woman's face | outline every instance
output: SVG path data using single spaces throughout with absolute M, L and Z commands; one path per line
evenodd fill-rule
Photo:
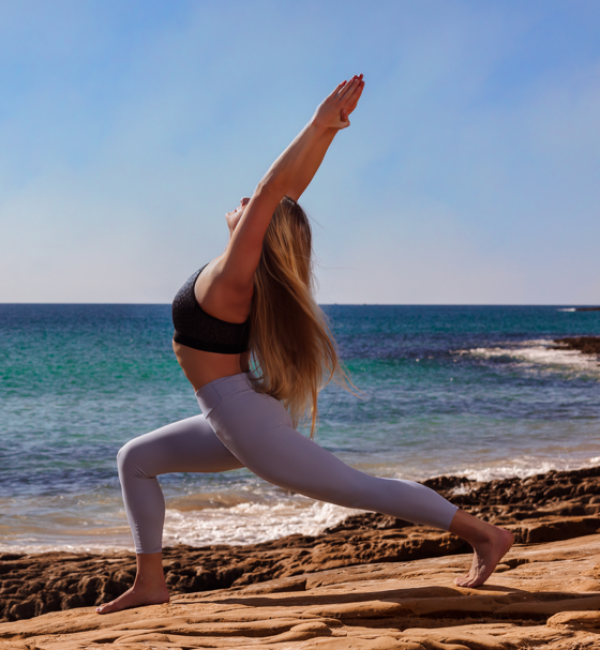
M 231 234 L 233 233 L 243 214 L 246 207 L 250 200 L 248 197 L 244 197 L 240 200 L 240 204 L 232 211 L 226 213 L 226 220 Z

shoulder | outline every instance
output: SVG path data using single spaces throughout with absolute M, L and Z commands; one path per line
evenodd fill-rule
M 206 264 L 197 277 L 194 288 L 195 297 L 197 302 L 204 311 L 217 318 L 230 322 L 242 322 L 246 320 L 250 312 L 253 294 L 253 286 L 241 288 L 231 281 L 226 270 L 226 253 Z

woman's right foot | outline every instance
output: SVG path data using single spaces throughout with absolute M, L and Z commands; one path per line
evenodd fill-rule
M 474 549 L 473 562 L 467 575 L 457 578 L 455 582 L 462 587 L 476 587 L 484 584 L 495 569 L 498 563 L 511 547 L 515 539 L 511 532 L 478 519 L 458 508 L 449 527 L 449 531 L 467 541 Z
M 96 613 L 101 614 L 105 614 L 123 610 L 125 609 L 151 605 L 168 603 L 170 599 L 169 593 L 166 586 L 150 588 L 146 587 L 143 588 L 134 586 L 112 601 L 101 605 L 96 609 Z
M 469 588 L 477 587 L 483 585 L 488 578 L 494 571 L 497 565 L 511 547 L 514 542 L 514 536 L 510 531 L 493 526 L 487 539 L 471 542 L 474 549 L 474 554 L 472 563 L 469 573 L 456 579 L 455 582 L 458 586 Z

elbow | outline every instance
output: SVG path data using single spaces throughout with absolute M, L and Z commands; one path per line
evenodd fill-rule
M 258 197 L 264 200 L 268 200 L 272 202 L 277 203 L 285 196 L 289 188 L 287 183 L 285 183 L 283 178 L 271 177 L 267 176 L 258 183 L 253 196 Z
M 254 191 L 253 196 L 264 196 L 266 192 L 270 191 L 269 190 L 269 184 L 267 180 L 263 179 L 257 185 Z

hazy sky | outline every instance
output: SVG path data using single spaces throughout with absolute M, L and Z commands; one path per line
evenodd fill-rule
M 367 85 L 350 128 L 340 133 L 302 204 L 314 221 L 321 303 L 600 304 L 600 3 L 596 0 L 370 0 L 364 1 L 228 0 L 0 0 L 0 302 L 167 302 L 192 272 L 222 251 L 228 237 L 223 215 L 251 192 L 267 168 L 311 116 L 318 103 L 341 80 L 362 71 Z

